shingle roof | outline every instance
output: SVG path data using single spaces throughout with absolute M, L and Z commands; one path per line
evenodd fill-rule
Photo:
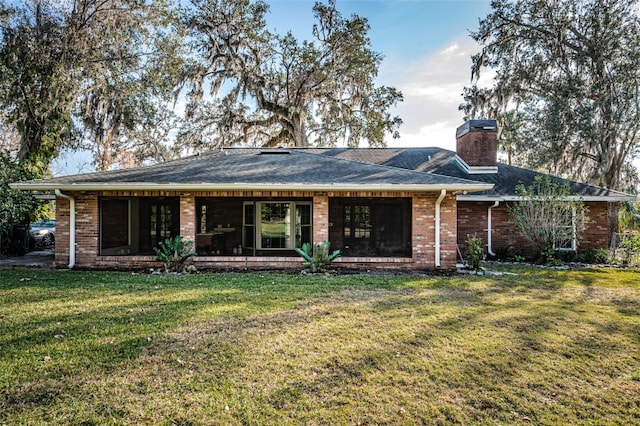
M 440 187 L 452 190 L 475 190 L 489 187 L 489 185 L 460 177 L 444 176 L 432 173 L 423 173 L 406 168 L 368 162 L 363 162 L 317 154 L 308 150 L 284 149 L 227 149 L 145 167 L 68 176 L 42 180 L 22 182 L 13 186 L 20 189 L 82 189 L 91 190 L 146 186 L 151 187 L 190 189 L 231 187 L 235 189 L 274 186 L 281 188 L 299 186 L 314 188 L 359 188 L 392 189 L 396 187 L 409 187 L 419 190 L 434 190 Z
M 39 190 L 64 189 L 68 190 L 151 189 L 265 189 L 269 188 L 288 189 L 370 189 L 381 190 L 406 189 L 432 191 L 442 189 L 467 192 L 466 197 L 515 197 L 517 184 L 531 185 L 540 173 L 530 170 L 498 163 L 498 173 L 470 174 L 460 165 L 454 152 L 440 148 L 304 148 L 280 149 L 230 148 L 145 167 L 76 175 L 12 184 L 13 188 Z M 590 198 L 634 199 L 627 194 L 568 180 L 573 195 Z M 558 182 L 566 180 L 555 178 Z
M 481 195 L 489 197 L 507 197 L 516 195 L 516 187 L 520 184 L 527 186 L 532 185 L 536 177 L 543 174 L 531 170 L 498 163 L 498 173 L 468 174 L 456 160 L 456 153 L 442 148 L 345 148 L 319 149 L 309 149 L 315 153 L 329 156 L 374 164 L 378 164 L 453 177 L 462 178 L 493 184 L 494 188 L 474 193 L 474 195 Z M 564 179 L 553 177 L 557 182 L 568 182 L 573 195 L 584 197 L 618 197 L 628 199 L 633 199 L 633 197 L 617 191 Z

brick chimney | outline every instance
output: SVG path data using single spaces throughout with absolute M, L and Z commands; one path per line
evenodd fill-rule
M 497 172 L 497 131 L 498 129 L 496 120 L 470 120 L 457 128 L 456 135 L 456 152 L 458 156 L 462 161 L 461 163 L 468 173 L 493 173 Z

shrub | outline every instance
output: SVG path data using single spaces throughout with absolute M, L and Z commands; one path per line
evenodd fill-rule
M 324 241 L 325 242 L 313 244 L 313 248 L 310 243 L 304 243 L 301 249 L 296 247 L 295 251 L 305 260 L 303 265 L 309 267 L 312 273 L 323 271 L 324 266 L 330 264 L 332 261 L 341 256 L 341 250 L 336 250 L 330 253 L 329 254 L 330 246 L 330 242 Z
M 600 248 L 596 250 L 591 249 L 577 255 L 576 261 L 583 263 L 592 264 L 608 264 L 610 259 L 610 255 L 608 249 Z
M 481 239 L 475 235 L 468 238 L 465 243 L 467 247 L 466 254 L 466 261 L 468 267 L 476 270 L 480 269 L 480 263 L 483 258 L 484 250 Z
M 567 263 L 579 261 L 581 259 L 581 255 L 580 257 L 577 252 L 570 250 L 566 251 L 556 251 L 555 256 L 563 262 Z
M 548 247 L 542 251 L 540 259 L 544 265 L 552 267 L 561 266 L 565 263 L 561 257 L 560 252 L 556 250 L 552 247 Z
M 514 255 L 512 247 L 508 246 L 500 246 L 495 249 L 495 256 L 497 260 L 502 261 L 506 261 L 512 259 Z
M 627 266 L 637 262 L 634 262 L 640 253 L 640 236 L 636 235 L 623 235 L 618 246 L 621 257 L 622 265 Z
M 184 241 L 182 236 L 179 235 L 173 238 L 169 238 L 164 241 L 159 243 L 159 247 L 153 247 L 157 255 L 156 260 L 160 261 L 164 264 L 166 272 L 180 272 L 181 268 L 185 261 L 191 257 L 196 256 L 196 253 L 192 251 L 193 245 L 193 241 Z
M 530 187 L 526 187 L 521 184 L 516 187 L 517 194 L 521 199 L 511 207 L 510 219 L 515 225 L 516 229 L 540 250 L 543 259 L 548 258 L 556 258 L 549 251 L 558 248 L 573 246 L 580 240 L 586 224 L 588 210 L 582 200 L 573 198 L 568 183 L 561 184 L 549 176 L 538 176 Z

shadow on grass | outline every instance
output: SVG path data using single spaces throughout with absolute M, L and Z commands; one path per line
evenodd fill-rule
M 84 274 L 53 274 L 45 278 L 0 285 L 0 300 L 9 300 L 19 317 L 2 319 L 8 351 L 0 355 L 1 364 L 11 367 L 0 375 L 0 410 L 5 416 L 32 411 L 54 411 L 104 385 L 106 397 L 89 401 L 96 422 L 106 421 L 108 412 L 131 422 L 160 397 L 175 402 L 188 395 L 202 393 L 205 400 L 235 401 L 246 410 L 235 412 L 233 420 L 248 423 L 324 419 L 336 423 L 352 423 L 358 406 L 363 408 L 358 418 L 364 423 L 432 422 L 459 423 L 490 421 L 520 423 L 524 417 L 543 423 L 549 421 L 542 413 L 556 409 L 542 399 L 554 393 L 565 399 L 574 392 L 598 399 L 598 386 L 577 387 L 576 383 L 601 380 L 602 368 L 595 363 L 574 364 L 571 359 L 620 361 L 620 354 L 629 351 L 628 339 L 637 342 L 638 323 L 635 319 L 637 292 L 626 298 L 597 300 L 598 276 L 547 273 L 516 276 L 457 278 L 373 277 L 308 277 L 250 274 L 206 275 L 191 277 L 128 276 L 124 274 L 107 274 L 94 283 Z M 170 405 L 147 415 L 156 423 L 189 417 L 178 412 L 182 405 Z M 590 319 L 590 307 L 607 308 L 612 302 L 627 319 Z M 589 409 L 579 405 L 578 415 L 555 411 L 555 421 L 589 418 Z M 36 310 L 20 310 L 21 304 L 57 303 L 41 318 Z M 569 301 L 563 290 L 569 281 L 586 289 Z M 61 311 L 60 301 L 80 302 L 82 313 Z M 193 422 L 216 416 L 212 409 L 203 407 Z M 124 406 L 120 398 L 140 399 L 142 406 Z M 597 419 L 606 420 L 611 408 L 600 405 Z M 133 391 L 135 381 L 145 382 L 149 390 Z M 594 344 L 593 335 L 606 335 L 612 340 Z M 625 393 L 614 394 L 622 403 L 633 403 Z M 178 382 L 184 385 L 184 391 L 168 391 Z M 56 286 L 56 276 L 66 279 Z M 336 410 L 335 418 L 326 413 Z

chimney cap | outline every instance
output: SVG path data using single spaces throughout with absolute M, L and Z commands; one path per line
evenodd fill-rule
M 456 138 L 459 138 L 465 134 L 471 132 L 477 132 L 484 131 L 497 132 L 498 127 L 496 120 L 469 120 L 457 128 L 456 133 Z

